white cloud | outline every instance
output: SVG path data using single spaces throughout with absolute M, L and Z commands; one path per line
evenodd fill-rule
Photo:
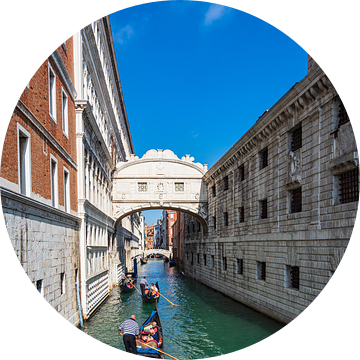
M 211 4 L 209 8 L 205 15 L 204 25 L 207 26 L 211 25 L 214 21 L 222 18 L 226 12 L 226 10 L 227 8 L 223 6 L 215 4 Z
M 133 28 L 129 25 L 127 25 L 121 29 L 117 32 L 115 33 L 114 37 L 114 41 L 119 43 L 122 44 L 129 39 L 134 36 L 134 32 Z

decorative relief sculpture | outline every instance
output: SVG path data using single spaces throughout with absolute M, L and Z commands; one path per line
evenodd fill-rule
M 290 151 L 289 154 L 289 170 L 290 176 L 294 176 L 298 174 L 300 174 L 301 170 L 300 154 L 298 152 L 294 152 Z
M 301 160 L 301 151 L 297 151 L 293 152 L 291 150 L 288 155 L 288 164 L 289 168 L 288 173 L 288 178 L 286 186 L 287 186 L 288 190 L 293 189 L 301 185 L 301 173 L 302 169 Z
M 165 189 L 164 183 L 162 182 L 161 182 L 157 184 L 157 189 L 159 192 L 163 192 Z

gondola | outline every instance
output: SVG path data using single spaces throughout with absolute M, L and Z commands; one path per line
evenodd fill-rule
M 143 258 L 140 258 L 141 263 L 142 265 L 147 263 L 147 259 Z
M 163 350 L 163 343 L 162 341 L 163 337 L 163 333 L 157 308 L 155 305 L 155 308 L 149 317 L 142 325 L 139 330 L 140 330 L 140 338 L 136 339 L 136 343 L 137 349 L 138 354 L 147 357 L 164 359 L 164 354 L 154 349 Z M 144 333 L 144 329 L 155 321 L 157 325 L 157 330 L 159 341 L 151 340 L 146 342 L 141 339 Z M 152 347 L 151 348 L 145 345 L 146 344 Z
M 152 297 L 146 294 L 142 295 L 143 302 L 147 303 L 151 303 L 156 301 L 159 300 L 160 295 L 158 292 L 158 294 Z M 160 292 L 159 286 L 157 281 L 155 285 L 156 286 L 159 292 Z
M 172 267 L 176 265 L 176 264 L 175 260 L 171 260 L 169 263 L 169 267 Z
M 125 284 L 120 283 L 119 286 L 122 293 L 128 293 L 134 291 L 136 289 L 135 286 L 128 281 L 126 281 Z

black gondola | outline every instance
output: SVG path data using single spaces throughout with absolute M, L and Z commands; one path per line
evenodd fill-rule
M 147 259 L 143 258 L 140 258 L 141 263 L 142 265 L 147 263 Z
M 169 263 L 169 267 L 172 267 L 176 265 L 176 264 L 175 260 L 171 260 Z
M 147 303 L 151 303 L 154 302 L 159 299 L 160 296 L 159 293 L 157 295 L 153 296 L 148 295 L 149 293 L 147 294 L 143 294 L 142 297 L 143 301 Z M 159 285 L 158 287 L 158 282 L 156 282 L 155 286 L 157 287 L 158 291 L 159 292 L 160 292 Z M 150 290 L 150 286 L 148 289 Z
M 136 340 L 137 350 L 138 354 L 146 357 L 155 358 L 159 358 L 164 359 L 164 354 L 154 349 L 162 350 L 163 346 L 163 342 L 162 341 L 163 337 L 163 333 L 157 308 L 155 305 L 155 308 L 149 317 L 142 325 L 140 328 L 140 338 Z M 144 341 L 142 340 L 142 336 L 144 332 L 144 328 L 151 324 L 155 321 L 157 326 L 158 341 L 154 340 Z
M 134 291 L 136 289 L 134 285 L 129 281 L 125 281 L 125 283 L 124 284 L 120 283 L 119 286 L 122 293 L 128 293 Z

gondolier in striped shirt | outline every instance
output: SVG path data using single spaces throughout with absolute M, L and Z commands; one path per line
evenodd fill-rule
M 120 326 L 119 329 L 119 334 L 124 336 L 123 337 L 123 341 L 125 346 L 126 352 L 133 352 L 131 353 L 137 354 L 136 342 L 135 336 L 139 336 L 139 326 L 136 321 L 136 317 L 135 315 L 131 315 L 131 317 L 123 322 Z

